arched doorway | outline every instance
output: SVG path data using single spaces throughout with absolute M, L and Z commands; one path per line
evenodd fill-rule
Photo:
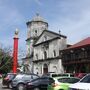
M 44 64 L 43 69 L 43 74 L 44 74 L 48 73 L 48 65 L 46 64 Z
M 39 71 L 37 66 L 36 70 L 36 74 L 39 74 Z

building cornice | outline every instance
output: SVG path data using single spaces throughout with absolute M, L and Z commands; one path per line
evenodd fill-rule
M 26 24 L 27 26 L 32 23 L 38 22 L 42 22 L 47 24 L 48 27 L 48 23 L 44 21 L 28 21 Z
M 57 37 L 46 41 L 40 42 L 42 43 L 35 44 L 33 45 L 34 47 L 40 45 L 47 43 L 49 43 L 57 39 L 60 39 L 60 37 Z
M 61 58 L 58 56 L 57 57 L 53 57 L 44 59 L 33 60 L 33 62 L 37 62 L 44 61 L 49 61 L 53 60 L 57 59 L 56 60 Z

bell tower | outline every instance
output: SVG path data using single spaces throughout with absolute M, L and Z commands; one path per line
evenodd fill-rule
M 27 48 L 27 56 L 31 56 L 33 52 L 33 44 L 35 40 L 39 37 L 44 30 L 48 30 L 48 23 L 37 13 L 35 17 L 30 21 L 29 21 L 26 23 L 28 31 L 27 29 L 27 38 L 26 42 Z

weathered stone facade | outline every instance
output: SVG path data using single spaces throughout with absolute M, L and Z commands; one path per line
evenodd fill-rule
M 61 73 L 65 72 L 63 70 L 63 68 L 62 63 L 60 58 L 59 51 L 66 48 L 67 44 L 66 46 L 66 36 L 61 35 L 53 32 L 52 31 L 44 30 L 42 34 L 39 38 L 34 45 L 34 51 L 33 64 L 34 68 L 32 69 L 34 69 L 34 73 L 42 74 L 50 72 Z
M 33 52 L 33 46 L 34 42 L 41 34 L 45 29 L 48 30 L 48 23 L 44 21 L 42 17 L 38 14 L 32 19 L 32 20 L 27 22 L 26 25 L 27 23 L 27 30 L 28 28 L 27 34 L 27 38 L 26 42 L 27 48 L 27 56 L 31 56 Z
M 63 73 L 64 72 L 63 69 L 62 62 L 60 58 L 60 54 L 59 52 L 67 47 L 67 42 L 66 44 L 67 38 L 67 37 L 63 35 L 53 32 L 48 30 L 48 24 L 47 22 L 43 20 L 43 18 L 38 15 L 36 15 L 32 20 L 27 22 L 27 29 L 28 27 L 27 36 L 26 44 L 27 46 L 27 53 L 26 57 L 29 57 L 27 61 L 31 62 L 32 63 L 28 63 L 26 64 L 30 64 L 32 68 L 28 67 L 30 68 L 30 71 L 32 71 L 37 74 L 43 74 L 49 72 Z

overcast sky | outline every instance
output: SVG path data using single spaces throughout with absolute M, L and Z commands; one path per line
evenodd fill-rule
M 14 32 L 17 27 L 19 30 L 19 48 L 22 48 L 24 51 L 26 48 L 26 41 L 25 41 L 27 37 L 27 29 L 26 22 L 34 17 L 37 12 L 48 22 L 49 26 L 49 30 L 59 33 L 58 32 L 60 29 L 61 33 L 62 34 L 67 36 L 67 43 L 72 44 L 74 44 L 81 40 L 86 38 L 90 36 L 90 0 L 0 0 L 0 41 L 1 45 L 5 46 L 9 46 L 13 47 L 13 42 Z

